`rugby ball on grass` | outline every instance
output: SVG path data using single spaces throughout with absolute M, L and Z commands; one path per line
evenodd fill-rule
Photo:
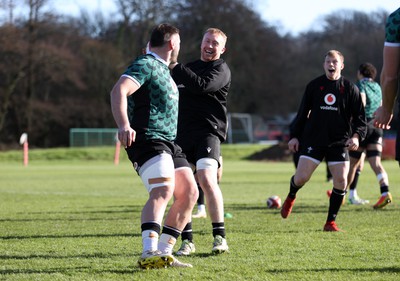
M 281 208 L 281 203 L 282 205 L 281 198 L 279 196 L 275 195 L 270 197 L 267 199 L 267 208 L 272 209 L 277 209 Z

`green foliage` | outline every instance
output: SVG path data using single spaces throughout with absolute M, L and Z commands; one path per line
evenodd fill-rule
M 380 11 L 368 14 L 352 11 L 333 11 L 315 23 L 316 28 L 298 35 L 280 34 L 276 26 L 261 19 L 248 0 L 204 0 L 200 1 L 120 0 L 116 2 L 119 13 L 106 18 L 96 12 L 83 12 L 75 18 L 55 14 L 49 6 L 49 1 L 22 1 L 18 7 L 22 14 L 15 13 L 16 4 L 4 6 L 4 14 L 11 17 L 0 19 L 0 110 L 0 148 L 14 145 L 23 131 L 28 133 L 30 143 L 41 148 L 68 146 L 69 128 L 106 128 L 115 126 L 110 109 L 109 94 L 113 86 L 128 65 L 142 50 L 154 25 L 167 20 L 180 28 L 182 41 L 179 62 L 186 63 L 198 59 L 200 42 L 205 29 L 211 26 L 219 27 L 228 35 L 227 50 L 223 55 L 231 70 L 233 79 L 229 95 L 229 112 L 253 113 L 269 119 L 279 114 L 284 117 L 296 111 L 306 84 L 312 79 L 323 73 L 322 66 L 323 57 L 327 50 L 334 48 L 342 51 L 345 57 L 345 68 L 342 74 L 354 82 L 358 65 L 368 60 L 381 70 L 385 19 L 389 11 Z
M 34 160 L 26 167 L 15 161 L 0 161 L 0 280 L 161 280 L 379 280 L 399 280 L 400 270 L 399 251 L 400 207 L 398 203 L 400 179 L 397 161 L 384 161 L 390 180 L 394 203 L 382 210 L 374 211 L 370 205 L 356 206 L 346 204 L 342 207 L 337 220 L 339 226 L 347 232 L 340 233 L 324 233 L 322 229 L 327 213 L 328 201 L 325 193 L 332 185 L 325 182 L 325 165 L 319 167 L 309 183 L 300 191 L 292 215 L 286 220 L 280 219 L 279 210 L 266 209 L 266 197 L 278 194 L 283 200 L 288 191 L 288 183 L 293 171 L 293 163 L 267 162 L 254 162 L 230 159 L 232 151 L 223 146 L 225 156 L 224 173 L 221 184 L 225 202 L 225 211 L 232 214 L 234 218 L 226 219 L 227 237 L 231 253 L 218 256 L 210 255 L 212 240 L 210 218 L 193 220 L 194 235 L 197 251 L 193 256 L 180 259 L 193 264 L 193 269 L 138 270 L 136 262 L 141 252 L 140 217 L 141 209 L 147 198 L 147 193 L 127 160 L 123 159 L 119 165 L 114 165 L 109 159 L 105 161 L 67 160 L 60 161 Z M 367 164 L 359 180 L 359 194 L 373 203 L 379 198 L 379 188 L 371 170 Z M 236 154 L 250 148 L 236 146 Z M 96 150 L 96 154 L 106 153 L 106 148 Z

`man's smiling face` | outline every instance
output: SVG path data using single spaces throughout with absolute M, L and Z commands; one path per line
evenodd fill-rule
M 221 54 L 223 54 L 225 50 L 225 40 L 220 34 L 207 32 L 204 36 L 202 41 L 201 48 L 201 60 L 207 62 L 216 60 L 220 58 Z

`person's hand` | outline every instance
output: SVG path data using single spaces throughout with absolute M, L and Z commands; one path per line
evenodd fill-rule
M 293 138 L 289 140 L 288 145 L 289 150 L 293 152 L 297 152 L 299 148 L 299 142 L 297 138 Z
M 345 144 L 348 148 L 350 150 L 354 151 L 358 149 L 359 147 L 359 138 L 357 137 L 353 137 L 349 139 L 348 139 Z
M 124 147 L 129 147 L 135 141 L 136 133 L 131 127 L 127 128 L 120 128 L 118 131 L 118 139 Z
M 381 106 L 381 107 L 378 108 L 374 114 L 374 119 L 373 123 L 375 127 L 383 129 L 389 129 L 391 128 L 390 123 L 393 117 L 393 113 L 387 110 Z

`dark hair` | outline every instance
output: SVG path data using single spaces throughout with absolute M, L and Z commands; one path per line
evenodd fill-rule
M 173 34 L 179 34 L 179 29 L 169 24 L 165 23 L 161 24 L 160 24 L 154 28 L 151 34 L 150 41 L 150 46 L 153 47 L 159 47 L 163 46 L 166 42 L 170 41 Z
M 374 80 L 376 76 L 377 72 L 376 68 L 370 63 L 366 62 L 368 63 L 362 63 L 359 67 L 359 69 L 358 69 L 361 75 L 367 78 L 370 78 Z

